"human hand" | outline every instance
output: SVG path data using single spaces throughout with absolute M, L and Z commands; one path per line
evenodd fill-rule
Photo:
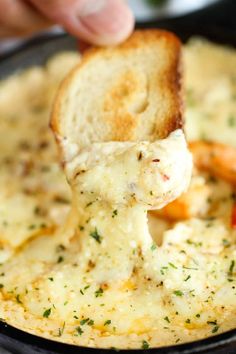
M 0 0 L 0 38 L 20 37 L 25 36 L 46 28 L 54 24 L 58 24 L 64 27 L 70 33 L 86 42 L 99 45 L 109 45 L 118 43 L 125 39 L 132 32 L 134 25 L 134 18 L 132 13 L 126 4 L 124 0 Z

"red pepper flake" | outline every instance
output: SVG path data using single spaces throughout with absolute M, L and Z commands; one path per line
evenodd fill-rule
M 167 181 L 171 178 L 165 174 L 163 176 L 163 180 L 166 181 Z
M 153 159 L 152 162 L 160 162 L 160 159 Z
M 236 229 L 236 204 L 234 204 L 232 209 L 231 218 L 231 225 L 233 229 Z

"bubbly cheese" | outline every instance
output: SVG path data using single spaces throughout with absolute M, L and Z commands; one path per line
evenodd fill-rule
M 236 147 L 236 141 L 235 137 L 236 131 L 236 51 L 232 48 L 223 47 L 206 41 L 201 39 L 193 38 L 189 43 L 184 50 L 185 83 L 186 99 L 186 132 L 189 140 L 196 140 L 200 139 L 221 142 Z
M 236 232 L 231 226 L 231 212 L 234 201 L 233 187 L 206 174 L 199 176 L 209 190 L 206 201 L 209 205 L 201 217 L 173 224 L 147 214 L 147 209 L 160 202 L 155 198 L 161 191 L 160 177 L 171 167 L 149 162 L 163 157 L 168 146 L 143 144 L 135 146 L 102 146 L 97 157 L 90 151 L 84 151 L 78 157 L 76 148 L 71 150 L 71 164 L 68 172 L 78 197 L 72 201 L 74 213 L 70 213 L 71 193 L 60 168 L 53 138 L 48 128 L 50 105 L 60 79 L 79 58 L 72 52 L 51 60 L 45 68 L 34 68 L 10 78 L 0 84 L 0 162 L 1 166 L 0 183 L 0 264 L 0 317 L 12 325 L 32 333 L 58 341 L 93 347 L 142 348 L 162 346 L 204 338 L 236 327 L 236 291 L 235 287 L 236 251 Z M 202 137 L 201 129 L 195 131 L 191 126 L 205 126 L 202 116 L 210 109 L 213 115 L 218 114 L 211 100 L 204 101 L 203 89 L 212 83 L 212 78 L 205 75 L 195 75 L 196 70 L 202 71 L 203 53 L 212 51 L 226 55 L 228 62 L 235 62 L 235 52 L 200 41 L 185 48 L 185 59 L 187 67 L 186 90 L 191 89 L 195 99 L 194 107 L 187 97 L 187 131 L 189 139 Z M 215 119 L 211 120 L 207 128 L 207 136 L 234 145 L 234 127 L 228 127 L 228 106 L 235 107 L 227 95 L 223 97 L 225 109 L 219 117 L 221 129 L 218 136 Z M 115 188 L 120 189 L 120 184 L 126 182 L 130 195 L 137 192 L 139 204 L 134 196 L 126 206 L 119 199 L 121 193 L 114 193 L 114 207 L 100 200 L 110 196 L 113 184 L 104 179 L 97 161 L 103 157 L 111 171 L 110 175 Z M 173 135 L 165 144 L 172 144 L 176 160 L 176 168 L 182 168 L 181 159 L 189 157 L 184 154 L 184 142 L 180 136 Z M 150 165 L 151 177 L 142 187 L 135 171 L 146 163 Z M 128 175 L 121 175 L 117 181 L 112 176 L 112 168 L 121 173 L 119 160 L 125 158 L 128 165 Z M 221 77 L 228 82 L 235 71 L 235 67 L 221 64 Z M 220 59 L 216 56 L 209 66 L 216 75 Z M 167 180 L 166 191 L 175 191 L 174 180 Z M 175 151 L 175 145 L 183 142 L 183 150 Z M 180 177 L 184 172 L 171 169 L 170 178 L 175 172 Z M 91 171 L 79 173 L 85 167 Z M 169 194 L 168 199 L 178 196 Z M 157 184 L 149 191 L 155 180 Z M 202 91 L 200 99 L 196 93 Z M 202 79 L 201 89 L 198 77 Z M 88 194 L 80 194 L 84 189 Z M 143 202 L 143 195 L 148 196 Z

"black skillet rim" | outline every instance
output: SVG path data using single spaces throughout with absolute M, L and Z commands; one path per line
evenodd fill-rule
M 68 35 L 62 34 L 58 35 L 45 35 L 39 38 L 31 40 L 20 48 L 12 52 L 4 57 L 0 58 L 0 79 L 8 76 L 15 71 L 17 65 L 17 71 L 33 65 L 41 65 L 52 55 L 66 49 L 76 49 L 76 41 Z M 81 347 L 51 340 L 28 333 L 14 327 L 0 320 L 0 344 L 7 349 L 17 348 L 23 345 L 25 349 L 29 348 L 30 353 L 55 354 L 77 354 L 81 353 L 88 354 L 92 353 L 103 354 L 111 352 L 109 349 L 97 349 Z M 158 348 L 147 350 L 155 354 L 181 354 L 210 353 L 215 354 L 224 352 L 229 353 L 236 353 L 236 329 L 233 330 L 204 339 L 188 343 Z M 222 29 L 212 28 L 201 28 L 196 24 L 189 27 L 179 25 L 177 26 L 170 23 L 159 26 L 177 33 L 184 42 L 192 35 L 198 35 L 203 36 L 213 41 L 224 44 L 236 47 L 236 36 L 234 32 L 226 31 L 222 31 Z M 122 350 L 121 353 L 143 353 L 143 350 Z M 150 23 L 148 26 L 142 24 L 141 27 L 149 27 Z M 40 49 L 40 57 L 38 55 Z

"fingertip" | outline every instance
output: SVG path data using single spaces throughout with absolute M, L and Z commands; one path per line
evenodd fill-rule
M 81 23 L 85 29 L 89 31 L 94 43 L 100 45 L 112 45 L 117 44 L 121 42 L 127 38 L 132 32 L 134 27 L 134 16 L 131 10 L 123 0 L 111 0 L 105 2 L 104 6 L 99 9 L 99 11 L 80 17 Z
M 76 11 L 65 19 L 64 26 L 68 31 L 77 37 L 87 42 L 97 45 L 115 45 L 125 40 L 133 31 L 135 22 L 133 13 L 126 3 L 122 0 L 88 0 L 86 3 L 86 8 L 79 6 L 77 13 Z M 92 5 L 96 2 L 96 6 Z

